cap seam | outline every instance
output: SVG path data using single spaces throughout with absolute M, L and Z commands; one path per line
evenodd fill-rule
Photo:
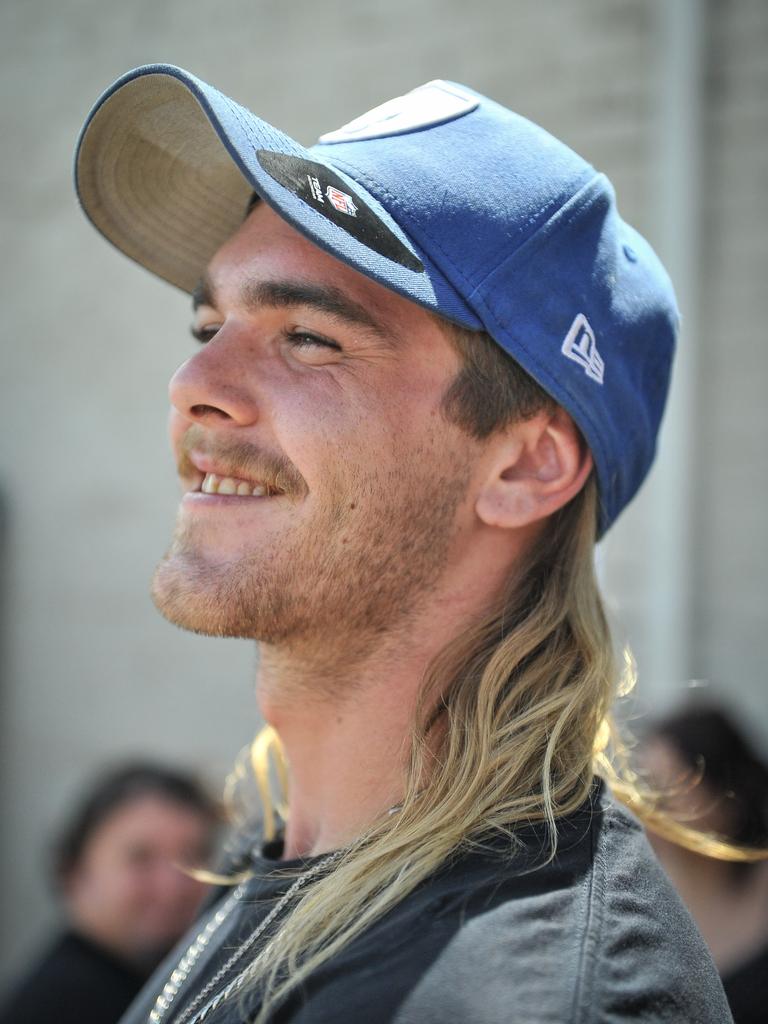
M 597 173 L 570 196 L 526 241 L 509 253 L 507 257 L 490 270 L 475 284 L 475 292 L 497 271 L 505 264 L 513 260 L 523 253 L 536 253 L 557 231 L 571 223 L 578 213 L 582 211 L 595 198 L 588 194 L 598 182 L 610 183 L 603 173 Z

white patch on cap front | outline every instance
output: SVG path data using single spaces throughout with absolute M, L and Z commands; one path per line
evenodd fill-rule
M 479 99 L 457 86 L 441 80 L 433 80 L 404 95 L 385 102 L 336 130 L 322 135 L 319 143 L 347 142 L 398 135 L 447 122 L 472 111 L 479 105 Z

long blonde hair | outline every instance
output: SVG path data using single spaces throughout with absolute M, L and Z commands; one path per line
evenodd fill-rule
M 631 684 L 631 663 L 618 664 L 593 571 L 599 493 L 592 478 L 578 496 L 555 515 L 493 611 L 455 638 L 430 666 L 423 683 L 414 722 L 404 801 L 397 814 L 384 816 L 342 853 L 333 870 L 303 887 L 273 937 L 252 964 L 248 988 L 258 987 L 263 999 L 254 1024 L 262 1024 L 279 1001 L 402 900 L 454 853 L 491 837 L 506 837 L 513 857 L 515 829 L 522 823 L 543 822 L 550 838 L 549 855 L 556 855 L 556 819 L 575 811 L 587 799 L 596 773 L 605 777 L 618 797 L 642 816 L 664 819 L 625 762 L 609 712 L 615 696 Z M 486 347 L 475 333 L 453 333 L 466 366 L 446 395 L 445 413 L 482 437 L 513 416 L 526 416 L 550 401 L 514 364 L 504 367 L 507 396 L 488 396 L 499 376 L 498 359 L 507 359 L 490 340 Z M 269 728 L 258 737 L 253 765 L 263 797 L 267 838 L 276 828 L 270 792 L 269 753 L 282 763 L 278 739 Z M 682 842 L 691 830 L 671 824 L 668 829 Z

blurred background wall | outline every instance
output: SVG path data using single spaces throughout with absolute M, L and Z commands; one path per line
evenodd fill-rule
M 0 685 L 3 773 L 0 788 L 3 971 L 13 971 L 45 933 L 55 914 L 43 874 L 46 843 L 85 778 L 107 761 L 126 754 L 154 754 L 197 769 L 219 790 L 233 757 L 258 727 L 252 690 L 255 660 L 253 645 L 184 635 L 158 617 L 148 597 L 148 579 L 167 542 L 176 504 L 175 478 L 165 439 L 166 381 L 191 350 L 188 300 L 112 251 L 79 214 L 71 187 L 71 156 L 80 125 L 98 94 L 126 69 L 158 60 L 186 67 L 305 142 L 392 96 L 437 76 L 464 81 L 544 125 L 608 173 L 616 185 L 622 211 L 657 247 L 678 284 L 686 324 L 661 459 L 640 497 L 601 547 L 598 562 L 620 637 L 632 644 L 639 666 L 638 707 L 653 710 L 675 703 L 694 679 L 723 695 L 765 752 L 768 740 L 764 671 L 768 564 L 764 508 L 768 505 L 766 293 L 768 278 L 768 5 L 762 0 L 473 0 L 278 2 L 274 0 L 132 0 L 6 0 L 0 9 L 0 100 L 3 333 L 0 417 L 1 556 Z

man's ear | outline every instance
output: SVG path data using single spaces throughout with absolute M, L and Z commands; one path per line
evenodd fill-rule
M 558 406 L 552 410 L 542 411 L 529 419 L 515 423 L 493 439 L 486 477 L 476 503 L 476 514 L 487 525 L 508 528 L 527 526 L 551 515 L 574 497 L 585 483 L 592 468 L 592 457 L 576 425 L 566 411 Z

